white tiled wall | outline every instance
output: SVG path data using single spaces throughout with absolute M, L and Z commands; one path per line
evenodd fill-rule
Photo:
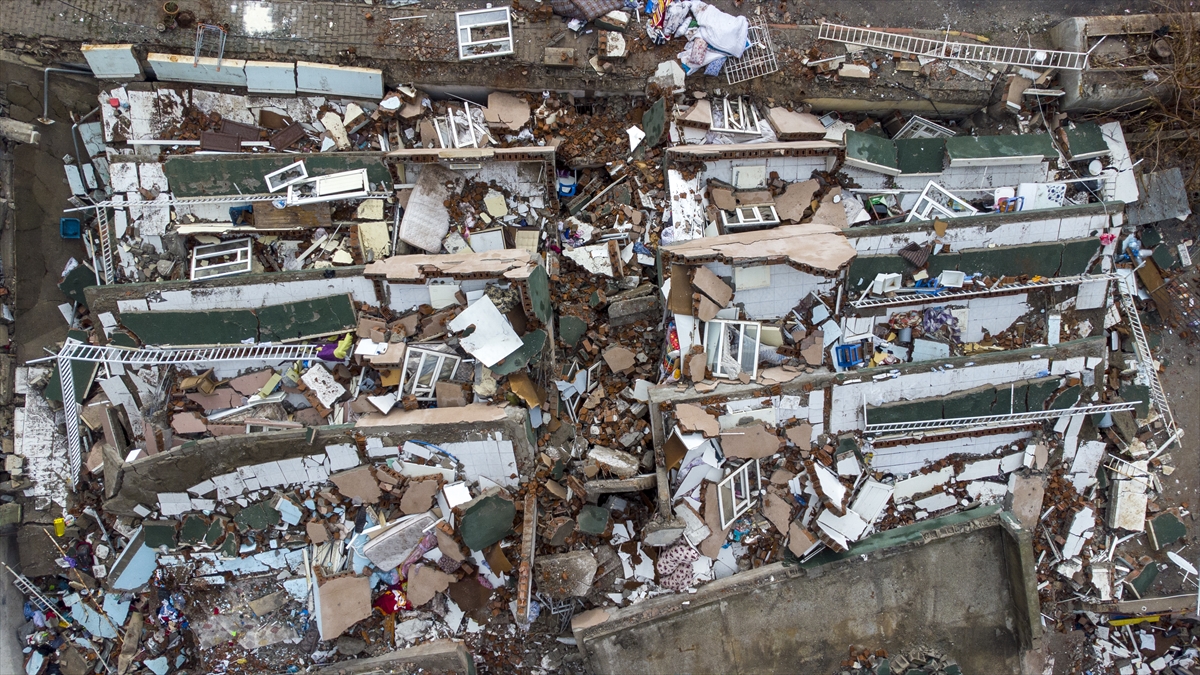
M 833 287 L 834 279 L 805 273 L 786 265 L 770 265 L 770 286 L 745 290 L 736 289 L 731 303 L 743 305 L 748 318 L 752 320 L 764 320 L 784 317 L 799 301 L 812 292 L 825 292 Z M 715 274 L 728 280 L 732 287 L 732 270 L 730 266 L 722 263 L 710 263 L 705 266 Z
M 518 471 L 514 449 L 511 441 L 495 439 L 488 440 L 443 444 L 439 446 L 462 462 L 467 481 L 476 481 L 481 475 L 503 486 L 516 486 Z
M 929 463 L 935 462 L 953 454 L 987 455 L 999 448 L 1006 447 L 1031 436 L 1031 432 L 1023 431 L 1014 433 L 975 437 L 967 437 L 927 443 L 915 443 L 884 448 L 875 448 L 870 462 L 870 469 L 898 474 L 911 472 Z
M 976 342 L 982 338 L 984 329 L 994 335 L 1008 328 L 1021 316 L 1029 311 L 1028 294 L 1018 294 L 1009 296 L 964 298 L 944 304 L 954 307 L 965 306 L 968 310 L 967 326 L 960 326 L 960 331 L 963 342 Z M 887 313 L 875 318 L 875 323 L 886 323 L 890 315 L 937 306 L 936 304 L 925 304 L 885 308 Z
M 864 399 L 868 405 L 879 405 L 889 402 L 943 396 L 954 392 L 963 391 L 987 384 L 1001 384 L 1034 377 L 1052 366 L 1047 358 L 1032 359 L 1024 355 L 1020 360 L 1010 362 L 913 373 L 879 381 L 872 380 L 833 387 L 830 417 L 830 431 L 834 433 L 861 428 L 861 412 Z

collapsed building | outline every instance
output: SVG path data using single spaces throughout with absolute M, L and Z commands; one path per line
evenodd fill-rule
M 245 62 L 227 82 L 149 57 L 158 79 L 102 86 L 97 110 L 76 125 L 82 149 L 65 166 L 86 255 L 63 274 L 71 326 L 59 351 L 19 369 L 15 483 L 28 499 L 20 581 L 30 587 L 31 644 L 53 645 L 48 615 L 85 636 L 29 658 L 131 669 L 245 672 L 408 660 L 449 670 L 585 667 L 602 672 L 678 672 L 677 655 L 645 651 L 665 634 L 696 670 L 737 670 L 801 646 L 766 638 L 744 647 L 706 651 L 705 642 L 758 612 L 765 631 L 792 619 L 760 608 L 766 594 L 819 595 L 832 614 L 859 625 L 813 649 L 804 669 L 833 672 L 846 642 L 899 654 L 917 638 L 944 650 L 984 629 L 1000 637 L 954 657 L 972 672 L 992 665 L 1019 673 L 1019 654 L 1072 605 L 1097 616 L 1129 613 L 1132 599 L 1174 614 L 1194 605 L 1154 597 L 1155 557 L 1185 536 L 1183 505 L 1146 515 L 1180 438 L 1138 308 L 1149 300 L 1165 322 L 1194 332 L 1200 321 L 1181 274 L 1188 251 L 1162 242 L 1154 223 L 1188 215 L 1186 200 L 1147 199 L 1170 175 L 1136 177 L 1119 123 L 1078 123 L 1039 106 L 1043 128 L 1021 116 L 1020 134 L 969 134 L 920 116 L 852 121 L 743 97 L 698 95 L 678 85 L 671 68 L 613 124 L 585 112 L 566 95 L 490 92 L 485 103 L 383 84 L 381 73 L 327 66 L 319 88 L 293 63 L 291 91 L 253 83 L 270 68 Z M 987 597 L 979 614 L 903 611 L 912 591 L 887 596 L 897 623 L 924 623 L 920 636 L 881 632 L 814 577 L 850 578 L 876 563 L 884 580 L 925 568 L 921 583 L 940 584 L 931 562 L 959 556 L 977 571 L 946 582 L 951 598 Z M 1151 668 L 1195 662 L 1195 650 L 1180 645 L 1149 658 L 1105 627 L 1096 658 Z M 557 651 L 556 662 L 525 663 L 520 649 Z M 858 76 L 846 59 L 812 66 Z

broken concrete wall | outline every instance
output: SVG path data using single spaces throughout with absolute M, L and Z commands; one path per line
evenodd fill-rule
M 872 449 L 871 470 L 899 475 L 917 470 L 951 455 L 990 455 L 1000 448 L 1010 447 L 1032 436 L 1032 432 L 1027 429 L 1010 432 L 978 436 L 967 435 L 955 436 L 942 440 L 923 438 L 914 438 L 908 442 L 885 446 L 876 444 Z
M 386 288 L 387 298 L 386 303 L 393 312 L 403 313 L 414 309 L 421 304 L 432 304 L 430 286 L 424 283 L 387 283 Z M 491 279 L 468 279 L 460 281 L 445 279 L 450 285 L 465 293 L 482 290 L 489 285 L 503 280 L 499 277 Z M 441 309 L 438 305 L 434 305 L 434 309 Z
M 1063 70 L 1058 73 L 1059 85 L 1065 93 L 1060 100 L 1061 111 L 1098 111 L 1147 105 L 1153 100 L 1168 97 L 1173 90 L 1168 80 L 1153 86 L 1140 76 L 1141 71 L 1132 74 L 1109 68 L 1097 69 L 1088 68 L 1083 70 Z M 1067 51 L 1089 51 L 1089 37 L 1096 37 L 1095 31 L 1089 31 L 1090 17 L 1073 17 L 1063 21 L 1050 29 L 1050 36 L 1055 49 Z M 1114 17 L 1093 17 L 1102 21 L 1109 20 Z
M 298 61 L 296 65 L 296 89 L 301 92 L 377 100 L 383 97 L 383 72 L 377 69 L 364 68 Z
M 789 183 L 808 180 L 814 171 L 829 171 L 836 160 L 836 153 L 823 156 L 786 157 L 755 159 L 724 159 L 706 162 L 706 170 L 703 175 L 704 179 L 716 179 L 732 184 L 734 168 L 765 165 L 768 177 L 772 172 L 778 173 L 780 179 Z
M 1023 528 L 1019 520 L 1009 511 L 1004 511 L 997 515 L 1006 536 L 1002 537 L 1006 570 L 1013 597 L 1013 605 L 1016 616 L 1015 627 L 1022 646 L 1029 646 L 1041 635 L 1042 623 L 1037 585 L 1036 560 L 1032 543 L 1032 533 Z
M 312 269 L 288 272 L 248 274 L 198 281 L 183 280 L 98 286 L 90 286 L 84 290 L 88 306 L 94 315 L 110 312 L 118 316 L 122 309 L 137 305 L 143 311 L 175 311 L 252 308 L 348 293 L 358 302 L 379 303 L 373 282 L 364 278 L 362 266 L 350 266 L 331 270 Z M 332 270 L 333 276 L 325 276 Z
M 476 419 L 462 413 L 463 422 L 450 422 L 435 418 L 432 423 L 396 423 L 399 417 L 368 427 L 333 426 L 207 438 L 125 464 L 121 467 L 118 493 L 104 504 L 105 510 L 130 515 L 137 504 L 156 505 L 159 492 L 182 492 L 207 479 L 234 471 L 239 467 L 309 455 L 324 453 L 327 445 L 354 443 L 356 436 L 379 437 L 389 446 L 401 445 L 408 440 L 420 440 L 435 444 L 483 440 L 496 433 L 513 442 L 519 465 L 524 469 L 533 461 L 533 450 L 526 431 L 526 412 L 518 407 L 498 408 L 485 419 Z
M 893 255 L 910 243 L 924 244 L 932 242 L 936 238 L 955 250 L 972 249 L 1077 239 L 1097 236 L 1112 224 L 1119 225 L 1123 222 L 1123 202 L 1110 202 L 1068 206 L 1047 210 L 971 216 L 948 220 L 945 236 L 936 237 L 931 222 L 876 226 L 872 225 L 857 226 L 846 231 L 847 237 L 860 255 Z
M 384 673 L 434 672 L 456 673 L 460 675 L 472 675 L 476 672 L 472 656 L 461 641 L 441 639 L 407 648 L 394 650 L 382 656 L 343 661 L 319 670 L 318 675 L 372 675 Z
M 877 381 L 870 378 L 878 369 L 863 369 L 855 373 L 857 381 L 833 386 L 829 410 L 828 429 L 832 433 L 862 428 L 863 404 L 879 406 L 889 402 L 940 397 L 986 385 L 996 385 L 1036 378 L 1044 371 L 1049 375 L 1055 360 L 1086 356 L 1104 357 L 1105 341 L 1103 336 L 1061 343 L 1055 347 L 1040 347 L 944 359 L 937 362 L 938 370 L 933 370 L 930 364 L 913 364 L 900 368 L 901 376 Z M 955 367 L 942 368 L 946 363 Z
M 1039 275 L 1045 277 L 1073 276 L 1092 272 L 1093 263 L 1100 258 L 1101 247 L 1098 238 L 1090 238 L 1019 245 L 1010 245 L 993 248 L 953 249 L 929 256 L 925 269 L 932 278 L 944 271 L 955 270 L 970 274 L 978 273 L 995 278 L 1003 276 Z M 878 273 L 902 273 L 913 270 L 912 266 L 900 255 L 859 255 L 851 263 L 848 275 L 849 291 L 859 293 L 872 282 Z
M 938 648 L 956 658 L 965 672 L 1020 673 L 1020 652 L 1039 632 L 1030 533 L 1003 524 L 997 506 L 935 519 L 878 534 L 859 543 L 852 554 L 821 555 L 803 566 L 767 565 L 708 584 L 692 595 L 668 595 L 612 611 L 606 621 L 575 632 L 580 650 L 594 673 L 761 672 L 835 673 L 850 644 L 894 651 L 917 644 Z M 936 596 L 926 592 L 936 586 Z
M 553 147 L 528 146 L 507 148 L 468 148 L 454 149 L 432 148 L 403 149 L 390 152 L 388 156 L 403 164 L 406 181 L 412 183 L 422 167 L 434 162 L 445 168 L 453 169 L 466 179 L 486 183 L 494 181 L 511 192 L 515 196 L 527 199 L 544 198 L 544 206 L 531 205 L 535 208 L 543 208 L 557 203 L 556 175 L 554 171 L 555 152 Z M 477 164 L 479 168 L 461 168 L 468 164 Z
M 379 305 L 374 282 L 360 276 L 350 276 L 327 278 L 318 278 L 277 281 L 211 288 L 192 288 L 170 291 L 152 291 L 143 299 L 126 299 L 117 301 L 118 317 L 121 312 L 202 311 L 233 309 L 256 309 L 274 305 L 349 294 L 355 302 Z M 197 285 L 205 282 L 193 282 Z

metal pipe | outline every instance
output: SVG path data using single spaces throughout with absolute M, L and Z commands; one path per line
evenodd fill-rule
M 43 116 L 37 119 L 38 122 L 45 125 L 53 124 L 55 121 L 49 118 L 49 76 L 51 72 L 58 72 L 95 77 L 92 73 L 74 69 L 60 68 L 44 68 L 43 96 Z

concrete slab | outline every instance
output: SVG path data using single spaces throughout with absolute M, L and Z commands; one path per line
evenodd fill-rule
M 289 62 L 274 62 L 246 61 L 244 68 L 247 89 L 250 93 L 267 94 L 296 94 L 296 65 Z
M 247 83 L 245 69 L 246 61 L 239 59 L 221 59 L 219 67 L 217 59 L 209 57 L 200 57 L 198 64 L 192 56 L 155 53 L 149 53 L 146 59 L 147 64 L 154 72 L 158 79 L 162 80 L 221 86 L 245 87 Z
M 296 90 L 302 92 L 370 99 L 380 99 L 383 95 L 383 84 L 382 71 L 377 69 L 336 66 L 332 65 L 299 61 L 296 65 Z
M 610 610 L 608 621 L 574 631 L 582 655 L 593 673 L 764 672 L 836 673 L 849 643 L 896 651 L 913 644 L 931 645 L 956 659 L 965 672 L 1020 673 L 1020 651 L 1036 629 L 1025 610 L 1031 576 L 1011 572 L 1026 557 L 1032 567 L 1032 551 L 1027 531 L 1007 527 L 996 509 L 982 509 L 967 516 L 950 516 L 868 538 L 844 556 L 818 555 L 819 574 L 773 564 L 707 584 L 691 595 L 656 597 L 631 607 Z M 886 555 L 858 556 L 864 546 L 875 552 L 886 547 Z
M 108 44 L 104 45 L 90 44 L 81 45 L 81 51 L 96 78 L 101 79 L 112 79 L 125 81 L 141 79 L 143 74 L 141 66 L 133 51 L 133 44 Z

